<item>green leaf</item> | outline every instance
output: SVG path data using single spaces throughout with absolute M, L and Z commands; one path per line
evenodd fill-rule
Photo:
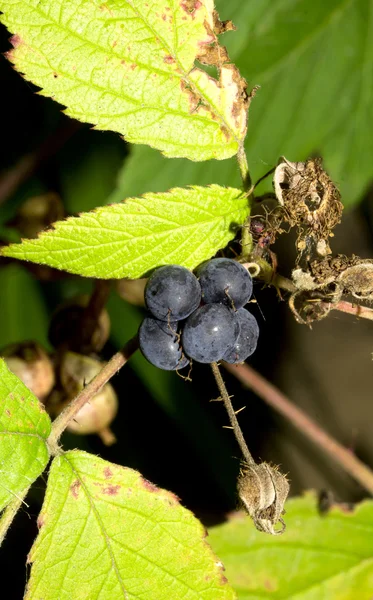
M 49 457 L 46 441 L 51 429 L 51 422 L 42 405 L 28 389 L 7 367 L 3 359 L 0 359 L 0 495 L 0 511 L 14 498 L 30 486 L 43 471 L 47 464 Z
M 104 204 L 108 196 L 116 185 L 117 175 L 123 161 L 127 148 L 119 137 L 113 134 L 104 134 L 100 132 L 93 132 L 84 128 L 69 142 L 59 154 L 58 167 L 58 178 L 61 194 L 67 214 L 75 214 L 93 209 Z
M 50 96 L 67 107 L 67 114 L 80 120 L 95 124 L 97 128 L 118 131 L 130 142 L 148 144 L 160 150 L 168 156 L 183 156 L 192 160 L 223 159 L 235 154 L 246 133 L 247 104 L 243 90 L 245 83 L 217 40 L 214 30 L 214 6 L 212 0 L 179 0 L 171 3 L 167 0 L 119 2 L 115 0 L 87 2 L 76 0 L 67 3 L 63 0 L 25 0 L 1 0 L 2 21 L 14 35 L 12 39 L 14 48 L 7 56 L 24 76 L 42 88 L 42 94 Z M 195 65 L 195 61 L 216 66 L 219 72 L 219 81 Z
M 224 247 L 233 238 L 248 216 L 249 210 L 247 199 L 240 190 L 213 185 L 208 187 L 176 188 L 165 194 L 148 194 L 139 198 L 129 198 L 123 203 L 101 207 L 92 212 L 56 223 L 53 230 L 42 232 L 38 239 L 25 240 L 20 244 L 13 244 L 2 249 L 2 255 L 43 264 L 84 276 L 106 279 L 113 278 L 140 278 L 152 269 L 163 264 L 180 264 L 192 269 Z
M 326 168 L 340 187 L 345 205 L 349 205 L 360 198 L 372 177 L 373 143 L 369 124 L 373 123 L 373 16 L 371 0 L 328 0 L 316 0 L 312 3 L 296 0 L 290 4 L 285 0 L 274 3 L 265 2 L 271 8 L 246 30 L 247 43 L 236 55 L 237 63 L 253 82 L 261 85 L 261 91 L 253 105 L 254 111 L 251 116 L 249 160 L 272 164 L 282 154 L 290 160 L 300 160 L 316 152 L 324 156 Z M 260 172 L 265 172 L 267 168 L 264 164 Z
M 373 501 L 367 501 L 360 504 L 351 512 L 345 508 L 335 507 L 325 515 L 319 515 L 315 494 L 307 494 L 304 498 L 289 500 L 286 505 L 286 530 L 283 536 L 276 537 L 266 536 L 256 530 L 249 519 L 242 515 L 235 516 L 228 522 L 210 530 L 210 542 L 225 564 L 228 578 L 242 600 L 278 600 L 282 599 L 307 600 L 371 600 L 373 587 Z
M 0 269 L 0 290 L 4 290 L 0 295 L 0 315 L 2 315 L 0 333 L 0 350 L 9 344 L 30 340 L 37 341 L 44 346 L 48 346 L 47 336 L 48 324 L 48 315 L 39 284 L 20 264 L 11 264 Z M 27 298 L 27 310 L 25 310 L 25 298 Z
M 232 19 L 237 26 L 237 32 L 228 32 L 223 38 L 230 55 L 251 85 L 257 84 L 261 86 L 250 108 L 250 118 L 246 147 L 250 171 L 254 182 L 276 164 L 279 157 L 284 154 L 290 161 L 301 161 L 315 153 L 320 154 L 324 159 L 326 169 L 341 191 L 344 205 L 351 205 L 359 201 L 373 176 L 373 138 L 370 125 L 373 121 L 373 13 L 370 0 L 328 0 L 315 0 L 309 3 L 302 0 L 259 0 L 253 2 L 215 0 L 222 19 Z M 201 165 L 178 159 L 177 167 L 149 148 L 139 147 L 133 149 L 131 158 L 125 162 L 116 193 L 110 201 L 151 191 L 163 191 L 175 185 L 219 183 L 237 186 L 238 170 L 234 160 L 222 164 L 210 162 L 207 170 Z M 265 189 L 271 191 L 271 178 L 267 177 Z
M 172 493 L 159 489 L 133 470 L 115 465 L 89 454 L 77 451 L 72 451 L 54 459 L 49 476 L 45 501 L 38 519 L 40 532 L 28 558 L 33 564 L 26 595 L 26 600 L 56 600 L 72 600 L 84 598 L 91 600 L 135 599 L 150 600 L 230 600 L 236 597 L 222 573 L 222 566 L 205 541 L 204 528 L 190 512 L 182 507 Z

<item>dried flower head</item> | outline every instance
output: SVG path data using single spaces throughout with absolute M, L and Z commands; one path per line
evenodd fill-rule
M 289 492 L 289 483 L 285 475 L 280 472 L 277 466 L 273 466 L 263 461 L 262 463 L 249 465 L 243 462 L 238 481 L 238 493 L 240 501 L 243 507 L 249 514 L 258 530 L 264 532 L 274 535 L 278 535 L 283 533 L 286 526 L 282 518 L 284 512 L 284 504 Z M 281 528 L 276 530 L 275 527 L 277 523 L 281 523 Z

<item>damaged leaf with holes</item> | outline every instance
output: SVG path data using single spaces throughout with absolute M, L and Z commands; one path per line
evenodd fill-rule
M 49 457 L 49 453 L 46 442 L 51 430 L 51 422 L 42 405 L 30 391 L 8 368 L 4 360 L 0 358 L 0 510 L 21 494 L 33 483 L 46 467 Z
M 165 0 L 141 0 L 119 3 L 114 0 L 89 2 L 56 0 L 24 1 L 0 0 L 1 20 L 13 35 L 13 48 L 6 56 L 25 77 L 41 88 L 41 94 L 48 96 L 67 107 L 66 112 L 69 116 L 93 124 L 99 129 L 118 131 L 129 142 L 149 145 L 160 150 L 168 157 L 185 157 L 193 160 L 224 159 L 236 154 L 245 137 L 249 97 L 246 91 L 246 83 L 230 60 L 224 47 L 219 44 L 217 34 L 233 28 L 231 24 L 224 25 L 219 20 L 212 0 L 180 0 L 170 3 Z M 210 65 L 217 70 L 217 79 L 208 74 L 201 65 Z
M 25 598 L 29 600 L 42 600 L 93 598 L 108 600 L 115 598 L 154 600 L 234 600 L 236 596 L 223 573 L 223 565 L 208 545 L 204 528 L 191 512 L 182 507 L 175 496 L 144 479 L 138 472 L 108 462 L 80 451 L 72 451 L 55 458 L 51 467 L 45 501 L 38 519 L 39 533 L 29 555 L 29 562 L 33 564 Z

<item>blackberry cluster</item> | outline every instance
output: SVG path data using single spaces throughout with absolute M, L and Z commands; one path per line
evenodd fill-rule
M 209 363 L 221 360 L 234 364 L 242 362 L 256 350 L 259 333 L 259 328 L 256 320 L 244 307 L 251 297 L 253 287 L 251 275 L 241 264 L 231 259 L 217 258 L 201 264 L 194 274 L 184 267 L 177 265 L 168 265 L 156 269 L 148 280 L 145 290 L 145 301 L 149 314 L 142 323 L 139 330 L 139 343 L 141 351 L 150 363 L 164 370 L 177 370 L 187 367 L 190 358 L 201 363 Z

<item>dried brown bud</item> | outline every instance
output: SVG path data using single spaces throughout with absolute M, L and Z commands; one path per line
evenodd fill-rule
M 33 238 L 37 237 L 38 233 L 49 226 L 55 221 L 63 219 L 65 215 L 63 204 L 58 194 L 52 192 L 28 198 L 20 207 L 14 219 L 9 224 L 15 227 L 20 231 L 21 235 L 29 238 Z
M 247 465 L 245 462 L 242 466 L 238 481 L 238 495 L 243 507 L 249 514 L 258 530 L 264 532 L 274 535 L 278 535 L 283 533 L 286 526 L 282 518 L 284 512 L 284 504 L 289 492 L 289 483 L 285 475 L 280 472 L 278 468 L 264 462 L 259 464 Z M 281 528 L 276 530 L 275 527 L 278 522 L 281 524 Z
M 116 289 L 119 296 L 126 301 L 132 304 L 140 306 L 145 306 L 144 296 L 144 292 L 147 279 L 145 278 L 135 280 L 121 279 L 116 282 Z
M 109 426 L 117 414 L 118 406 L 118 400 L 113 388 L 108 382 L 102 388 L 92 399 L 83 406 L 74 418 L 68 425 L 67 429 L 74 433 L 83 435 L 92 434 L 98 434 L 106 445 L 110 445 L 116 441 L 115 437 L 110 430 Z M 82 390 L 85 385 L 89 383 L 102 368 L 104 363 L 89 357 L 81 355 L 71 352 L 67 352 L 62 359 L 60 367 L 60 378 L 62 386 L 69 401 Z M 58 413 L 65 407 L 68 402 L 64 402 L 57 410 Z
M 343 293 L 351 294 L 355 298 L 360 299 L 373 300 L 373 262 L 368 260 L 364 261 L 362 260 L 359 264 L 349 267 L 343 272 L 339 276 L 337 281 L 343 289 Z
M 83 339 L 81 328 L 82 320 L 90 299 L 88 295 L 82 295 L 69 300 L 57 309 L 52 318 L 49 330 L 49 340 L 54 347 L 65 345 L 72 350 L 87 353 L 94 352 L 98 352 L 102 349 L 109 337 L 110 333 L 110 319 L 106 309 L 102 310 L 99 317 L 95 323 L 89 340 Z
M 51 391 L 55 382 L 55 375 L 52 363 L 46 351 L 36 342 L 25 342 L 18 344 L 13 344 L 5 348 L 0 354 L 5 360 L 9 368 L 35 395 L 39 400 L 43 401 Z
M 319 321 L 327 317 L 331 310 L 334 302 L 340 298 L 339 290 L 337 288 L 333 293 L 328 296 L 322 295 L 320 291 L 297 291 L 291 295 L 288 301 L 289 306 L 297 322 L 311 327 L 312 323 L 316 321 Z

